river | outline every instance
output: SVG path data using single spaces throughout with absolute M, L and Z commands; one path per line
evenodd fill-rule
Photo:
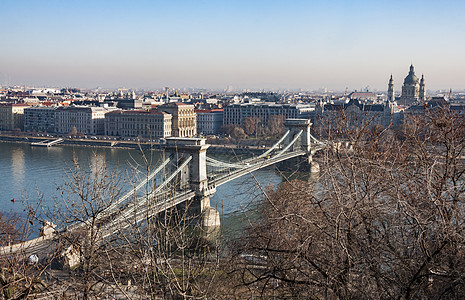
M 32 147 L 28 144 L 0 142 L 0 200 L 1 206 L 0 211 L 7 214 L 14 213 L 24 215 L 25 207 L 24 202 L 36 203 L 41 198 L 44 206 L 53 209 L 59 195 L 56 187 L 62 186 L 67 180 L 66 172 L 73 167 L 73 156 L 78 158 L 83 166 L 94 166 L 105 161 L 108 170 L 118 172 L 123 186 L 127 181 L 132 165 L 136 162 L 142 162 L 139 150 L 65 146 L 61 145 L 48 148 Z M 220 213 L 225 230 L 229 236 L 242 227 L 248 220 L 252 221 L 256 217 L 254 213 L 256 206 L 262 198 L 262 189 L 269 185 L 278 185 L 282 178 L 271 169 L 263 169 L 253 173 L 253 175 L 247 175 L 227 183 L 217 188 L 217 192 L 211 199 L 211 206 L 215 207 Z M 155 162 L 159 152 L 154 152 Z

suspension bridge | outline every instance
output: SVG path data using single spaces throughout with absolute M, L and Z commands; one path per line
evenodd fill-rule
M 302 156 L 311 164 L 314 153 L 326 146 L 324 142 L 319 141 L 311 135 L 310 130 L 311 125 L 310 120 L 296 119 L 290 119 L 285 122 L 286 132 L 270 149 L 258 156 L 234 162 L 228 162 L 207 156 L 208 145 L 203 138 L 167 138 L 164 148 L 164 156 L 159 165 L 138 184 L 120 198 L 110 204 L 91 220 L 73 224 L 65 228 L 57 230 L 48 222 L 42 229 L 42 233 L 39 238 L 21 243 L 0 248 L 0 255 L 22 251 L 26 254 L 43 254 L 48 249 L 53 249 L 59 241 L 61 235 L 87 228 L 91 223 L 98 227 L 102 239 L 113 235 L 123 230 L 132 224 L 138 223 L 187 201 L 192 201 L 198 212 L 202 217 L 202 224 L 206 227 L 218 226 L 220 221 L 218 212 L 210 206 L 210 197 L 216 192 L 216 188 L 230 181 L 252 172 L 283 161 Z M 149 193 L 143 187 L 148 185 L 156 187 Z

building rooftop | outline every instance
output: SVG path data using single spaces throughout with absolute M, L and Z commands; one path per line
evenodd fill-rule
M 142 115 L 170 115 L 167 113 L 151 109 L 153 110 L 120 110 L 109 112 L 109 114 L 122 114 L 135 115 L 133 114 Z
M 223 112 L 223 109 L 196 109 L 195 112 L 198 113 L 206 113 L 219 112 Z
M 329 103 L 324 105 L 324 109 L 328 111 L 339 111 L 344 110 L 353 105 L 357 106 L 361 111 L 365 111 L 367 112 L 374 111 L 378 111 L 382 112 L 385 108 L 385 104 L 365 104 L 361 103 L 356 99 L 352 99 L 347 103 Z
M 179 102 L 170 102 L 172 103 L 168 103 L 161 105 L 164 106 L 183 106 L 190 105 L 190 104 Z
M 30 105 L 23 103 L 10 103 L 4 102 L 6 103 L 0 103 L 0 106 L 5 107 L 29 107 Z

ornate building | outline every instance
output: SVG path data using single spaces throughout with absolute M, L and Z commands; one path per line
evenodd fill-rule
M 420 83 L 415 73 L 413 64 L 412 66 L 411 64 L 409 74 L 405 77 L 404 82 L 402 88 L 402 92 L 400 102 L 400 104 L 405 105 L 410 105 L 420 100 L 425 101 L 425 90 L 424 79 L 423 75 Z
M 196 114 L 194 110 L 194 105 L 187 104 L 179 102 L 172 102 L 174 103 L 169 103 L 159 106 L 158 110 L 168 113 L 172 115 L 172 132 L 171 136 L 176 137 L 192 137 L 197 135 L 197 129 Z

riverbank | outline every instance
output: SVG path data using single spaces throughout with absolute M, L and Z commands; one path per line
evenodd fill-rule
M 16 135 L 8 135 L 2 134 L 0 137 L 0 142 L 26 143 L 28 144 L 61 138 L 63 142 L 52 147 L 68 146 L 91 147 L 125 149 L 160 150 L 163 148 L 163 144 L 152 142 L 137 142 L 131 141 L 109 140 L 100 140 L 77 138 L 55 137 L 30 136 Z M 234 144 L 224 144 L 220 145 L 211 145 L 208 150 L 208 152 L 217 154 L 228 155 L 255 155 L 263 153 L 269 147 L 248 146 L 238 147 Z
M 76 138 L 54 137 L 28 136 L 1 135 L 0 135 L 0 142 L 10 142 L 25 143 L 29 144 L 37 142 L 41 142 L 49 140 L 54 140 L 59 138 L 64 139 L 62 143 L 54 145 L 54 147 L 65 145 L 88 147 L 118 148 L 135 149 L 143 148 L 141 149 L 161 149 L 160 144 L 146 143 L 131 142 L 125 141 L 103 140 L 97 140 Z

